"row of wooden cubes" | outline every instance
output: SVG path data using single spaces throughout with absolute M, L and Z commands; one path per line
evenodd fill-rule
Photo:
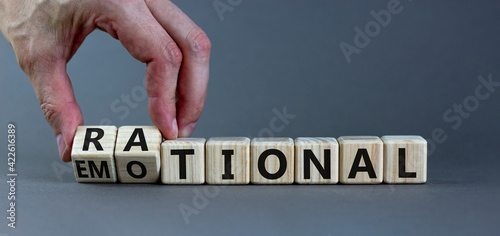
M 410 183 L 425 183 L 427 178 L 427 141 L 419 136 L 385 136 L 381 138 L 374 136 L 345 136 L 336 138 L 257 138 L 251 140 L 245 137 L 211 138 L 181 138 L 163 141 L 160 131 L 155 126 L 123 126 L 118 129 L 114 126 L 79 126 L 76 132 L 71 156 L 77 182 L 114 182 L 119 181 L 123 183 L 156 183 L 161 177 L 161 182 L 165 184 L 244 184 L 250 183 L 259 184 L 335 184 L 339 182 L 347 184 Z

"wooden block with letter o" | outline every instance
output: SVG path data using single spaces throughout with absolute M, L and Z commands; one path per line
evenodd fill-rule
M 76 131 L 73 143 L 71 155 L 76 179 L 79 182 L 116 182 L 117 178 L 115 169 L 114 154 L 117 129 L 115 126 L 79 126 Z
M 123 183 L 153 183 L 159 181 L 160 171 L 160 147 L 162 140 L 162 135 L 158 128 L 154 126 L 121 126 L 118 130 L 115 152 L 115 158 L 118 180 Z
M 208 139 L 206 146 L 206 182 L 209 184 L 248 184 L 250 180 L 250 139 L 245 137 L 217 137 Z
M 294 141 L 290 138 L 254 138 L 251 142 L 251 182 L 255 184 L 291 184 L 294 180 Z
M 206 140 L 203 138 L 179 138 L 175 140 L 165 140 L 161 145 L 161 181 L 165 184 L 203 184 L 205 181 L 205 144 Z
M 295 139 L 295 182 L 301 184 L 334 184 L 338 182 L 338 141 L 334 138 L 308 138 L 300 137 Z
M 340 182 L 346 184 L 378 184 L 382 182 L 383 178 L 383 144 L 380 138 L 373 136 L 344 136 L 338 138 L 340 152 L 340 165 L 339 169 L 340 173 Z
M 384 136 L 381 138 L 384 143 L 384 182 L 392 184 L 395 183 L 425 183 L 427 179 L 427 141 L 420 136 L 390 135 L 392 136 Z

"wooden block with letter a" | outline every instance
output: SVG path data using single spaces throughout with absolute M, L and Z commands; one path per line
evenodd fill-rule
M 255 184 L 291 184 L 294 180 L 294 141 L 290 138 L 254 138 L 251 142 L 251 182 Z
M 116 182 L 117 178 L 115 169 L 114 154 L 115 145 L 117 130 L 116 126 L 79 126 L 76 131 L 73 143 L 71 155 L 76 179 L 79 182 Z
M 217 137 L 208 139 L 206 146 L 206 182 L 209 184 L 248 184 L 250 180 L 250 139 L 245 137 Z
M 161 145 L 161 181 L 165 184 L 203 184 L 205 181 L 205 144 L 206 140 L 203 138 L 180 138 L 173 140 L 165 140 Z
M 334 138 L 308 138 L 300 137 L 295 139 L 295 182 L 301 184 L 336 184 L 338 181 L 338 141 Z
M 162 135 L 158 128 L 154 126 L 121 126 L 118 130 L 115 152 L 115 158 L 118 180 L 123 183 L 153 183 L 159 181 L 160 171 L 160 147 L 162 140 Z
M 380 138 L 373 136 L 344 136 L 338 138 L 340 152 L 340 165 L 339 169 L 340 173 L 340 182 L 344 184 L 378 184 L 382 182 L 383 178 L 383 144 Z
M 384 136 L 381 138 L 384 143 L 384 182 L 392 184 L 395 183 L 425 183 L 427 179 L 427 141 L 420 136 L 414 136 L 393 135 L 389 136 Z

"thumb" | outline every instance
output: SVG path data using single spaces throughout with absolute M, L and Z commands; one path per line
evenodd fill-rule
M 79 106 L 76 101 L 71 83 L 66 71 L 66 60 L 60 60 L 54 63 L 50 63 L 48 66 L 42 65 L 34 65 L 32 70 L 27 74 L 31 81 L 45 118 L 52 128 L 56 137 L 60 157 L 62 161 L 67 162 L 71 161 L 71 151 L 74 135 L 77 127 L 83 124 L 83 117 Z

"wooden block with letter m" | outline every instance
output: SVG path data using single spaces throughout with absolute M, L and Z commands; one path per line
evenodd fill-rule
M 73 142 L 71 155 L 76 179 L 79 182 L 116 182 L 117 178 L 114 159 L 114 153 L 117 130 L 116 126 L 78 126 Z

